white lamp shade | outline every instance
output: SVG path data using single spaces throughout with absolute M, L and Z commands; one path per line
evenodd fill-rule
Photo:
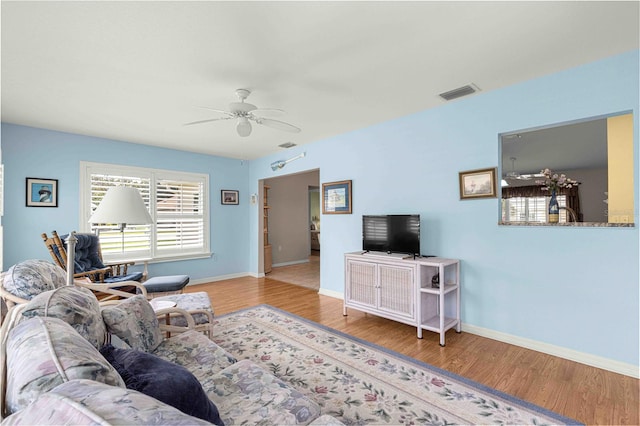
M 250 123 L 246 117 L 239 117 L 238 120 L 236 128 L 239 136 L 243 137 L 247 137 L 251 134 L 252 128 Z
M 146 207 L 138 189 L 131 187 L 119 186 L 109 188 L 99 205 L 89 220 L 89 223 L 128 224 L 151 224 L 153 221 Z

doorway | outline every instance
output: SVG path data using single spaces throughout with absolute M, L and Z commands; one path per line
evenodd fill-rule
M 268 229 L 268 238 L 270 246 L 272 264 L 271 271 L 265 274 L 266 277 L 317 290 L 320 288 L 320 211 L 319 170 L 313 170 L 263 180 L 264 185 L 269 187 L 268 192 L 268 217 L 265 221 L 264 229 Z M 259 233 L 264 234 L 263 228 Z

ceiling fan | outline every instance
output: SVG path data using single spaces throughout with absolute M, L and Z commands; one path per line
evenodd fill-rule
M 239 136 L 246 137 L 251 134 L 252 128 L 250 121 L 280 130 L 294 133 L 298 133 L 302 130 L 295 126 L 285 122 L 273 119 L 263 117 L 262 115 L 277 114 L 284 114 L 284 111 L 279 109 L 260 109 L 255 105 L 245 102 L 246 98 L 252 93 L 247 89 L 237 89 L 235 92 L 238 97 L 239 101 L 230 103 L 227 110 L 223 110 L 205 107 L 207 109 L 223 114 L 221 117 L 185 123 L 185 125 L 192 125 L 223 120 L 237 119 L 236 129 Z
M 506 179 L 526 180 L 530 180 L 534 178 L 540 178 L 544 177 L 544 175 L 539 173 L 533 174 L 521 174 L 515 171 L 515 163 L 516 159 L 517 158 L 513 157 L 508 158 L 511 160 L 512 164 L 512 171 L 506 173 L 505 178 Z

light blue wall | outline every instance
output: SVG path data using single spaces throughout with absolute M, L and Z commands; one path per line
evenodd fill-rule
M 635 51 L 493 92 L 482 93 L 413 115 L 293 149 L 243 165 L 240 161 L 11 125 L 2 124 L 2 155 L 5 166 L 4 267 L 26 258 L 49 258 L 40 238 L 40 232 L 78 228 L 78 164 L 81 160 L 210 173 L 211 184 L 212 250 L 218 254 L 212 259 L 152 265 L 152 275 L 188 272 L 194 279 L 247 272 L 258 273 L 258 225 L 261 213 L 258 205 L 249 205 L 249 194 L 258 192 L 258 180 L 301 171 L 320 169 L 320 183 L 348 179 L 353 180 L 353 215 L 322 215 L 322 234 L 321 288 L 342 293 L 344 281 L 343 254 L 361 248 L 361 215 L 379 213 L 419 213 L 422 217 L 422 252 L 462 259 L 463 323 L 631 364 L 639 365 L 639 227 L 623 229 L 498 227 L 498 199 L 459 201 L 458 171 L 498 166 L 498 133 L 629 110 L 634 113 L 635 201 L 635 221 L 638 225 L 638 164 L 639 54 Z M 25 208 L 24 203 L 24 177 L 56 178 L 60 180 L 60 208 Z M 219 189 L 240 189 L 240 206 L 220 206 Z M 270 162 L 291 157 L 305 150 L 308 156 L 287 165 L 282 171 L 272 172 Z
M 392 213 L 418 213 L 422 220 L 422 252 L 461 259 L 463 323 L 635 365 L 639 365 L 639 228 L 616 228 L 499 227 L 499 199 L 459 200 L 458 171 L 498 166 L 499 159 L 498 133 L 629 110 L 634 113 L 635 200 L 635 221 L 638 225 L 638 126 L 639 90 L 638 50 L 493 92 L 482 93 L 413 115 L 311 144 L 251 162 L 250 192 L 257 192 L 257 180 L 289 173 L 319 168 L 321 183 L 349 179 L 353 180 L 353 215 L 322 215 L 321 288 L 342 293 L 344 281 L 343 253 L 361 249 L 361 218 L 363 214 Z M 251 209 L 251 266 L 257 272 L 257 235 L 258 207 Z M 275 160 L 291 157 L 304 150 L 308 156 L 289 164 L 281 171 L 273 173 L 268 165 Z
M 4 255 L 3 264 L 5 269 L 22 260 L 36 258 L 52 260 L 39 234 L 56 230 L 61 234 L 79 228 L 79 161 L 86 161 L 117 164 L 209 174 L 210 184 L 211 226 L 211 250 L 216 254 L 212 258 L 197 260 L 151 264 L 149 270 L 151 276 L 182 273 L 188 272 L 192 279 L 204 278 L 243 273 L 249 270 L 248 251 L 249 236 L 248 231 L 248 163 L 237 160 L 173 150 L 2 123 L 2 159 L 5 166 L 4 213 Z M 25 177 L 51 178 L 59 180 L 59 208 L 43 208 L 25 207 Z M 240 191 L 240 205 L 220 205 L 220 189 L 236 189 Z

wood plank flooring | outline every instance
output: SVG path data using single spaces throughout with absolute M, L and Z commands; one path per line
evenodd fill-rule
M 210 295 L 216 316 L 260 304 L 267 304 L 374 343 L 438 367 L 450 371 L 589 425 L 639 425 L 639 380 L 633 378 L 467 333 L 456 334 L 452 329 L 446 335 L 446 348 L 439 347 L 437 334 L 425 331 L 422 339 L 416 339 L 416 328 L 353 310 L 348 310 L 348 316 L 342 316 L 342 300 L 320 295 L 313 290 L 267 278 L 246 277 L 186 287 L 188 292 L 205 291 Z

